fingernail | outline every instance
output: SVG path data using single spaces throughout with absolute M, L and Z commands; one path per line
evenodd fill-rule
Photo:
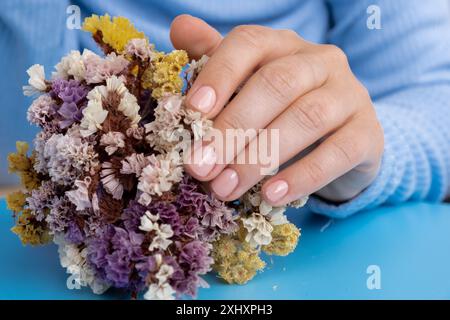
M 283 180 L 279 180 L 277 181 L 272 183 L 266 188 L 265 193 L 267 199 L 274 203 L 278 201 L 284 197 L 287 194 L 288 190 L 288 183 Z
M 194 150 L 193 159 L 191 166 L 191 168 L 198 176 L 203 177 L 207 176 L 211 171 L 215 165 L 217 160 L 217 157 L 213 146 L 209 145 L 206 146 L 202 146 Z
M 238 176 L 235 170 L 227 168 L 221 172 L 211 183 L 211 187 L 215 194 L 221 197 L 225 198 L 232 193 L 238 184 Z
M 190 99 L 190 105 L 195 108 L 199 111 L 203 113 L 207 113 L 214 107 L 216 100 L 216 95 L 214 89 L 208 86 L 203 86 L 195 92 L 193 96 Z

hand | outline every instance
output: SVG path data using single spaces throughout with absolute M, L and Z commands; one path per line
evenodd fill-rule
M 260 26 L 240 26 L 235 28 L 223 39 L 217 31 L 201 20 L 187 15 L 175 18 L 171 28 L 171 39 L 176 48 L 187 50 L 191 57 L 197 58 L 206 53 L 210 58 L 190 89 L 186 97 L 188 105 L 214 120 L 214 127 L 223 133 L 228 129 L 279 129 L 279 163 L 285 163 L 303 151 L 303 156 L 267 180 L 262 189 L 265 200 L 276 207 L 313 193 L 331 201 L 346 201 L 357 195 L 373 181 L 379 169 L 384 145 L 382 129 L 378 121 L 368 92 L 353 74 L 342 50 L 332 45 L 317 45 L 306 41 L 290 30 L 277 30 Z M 224 146 L 214 145 L 201 151 L 202 163 L 186 164 L 186 170 L 198 180 L 208 182 L 210 188 L 219 199 L 230 201 L 239 197 L 263 178 L 260 164 L 237 164 L 233 160 L 241 153 L 249 152 L 257 139 L 256 135 L 248 144 L 235 145 L 234 141 L 226 141 Z M 218 161 L 217 151 L 223 147 L 224 161 Z M 239 93 L 229 101 L 235 91 L 244 83 Z

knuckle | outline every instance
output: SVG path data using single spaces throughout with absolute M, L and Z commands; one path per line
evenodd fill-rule
M 322 165 L 314 161 L 310 161 L 306 166 L 305 169 L 305 173 L 310 182 L 313 186 L 317 186 L 322 184 L 325 178 L 325 170 L 322 166 Z
M 325 46 L 324 44 L 325 49 L 325 53 L 326 51 L 328 53 L 332 60 L 338 62 L 338 63 L 347 65 L 348 64 L 348 60 L 346 55 L 344 51 L 342 49 L 335 45 L 330 44 L 326 44 Z
M 311 132 L 322 131 L 327 128 L 326 127 L 328 116 L 329 105 L 322 101 L 310 102 L 306 100 L 300 100 L 293 105 L 292 119 L 296 125 L 304 130 Z
M 221 58 L 216 60 L 212 60 L 214 61 L 214 67 L 208 70 L 214 71 L 215 75 L 214 74 L 214 78 L 221 79 L 232 79 L 236 77 L 236 72 L 235 61 L 234 63 L 231 59 L 224 57 Z
M 238 114 L 234 112 L 230 112 L 222 116 L 217 122 L 219 122 L 220 127 L 227 129 L 234 129 L 232 130 L 245 129 L 246 127 L 245 122 L 240 114 Z
M 267 65 L 261 68 L 258 72 L 259 79 L 262 85 L 264 90 L 268 91 L 270 95 L 274 97 L 277 100 L 282 103 L 286 103 L 290 102 L 289 98 L 292 92 L 296 90 L 298 81 L 296 76 L 289 67 L 282 64 L 278 64 L 277 66 L 273 65 Z
M 358 135 L 352 135 L 349 137 L 331 141 L 331 144 L 333 148 L 334 156 L 335 160 L 343 159 L 347 165 L 353 166 L 360 163 L 363 159 L 365 155 L 363 139 L 357 138 L 352 138 Z
M 302 40 L 302 39 L 298 34 L 298 33 L 290 29 L 281 29 L 283 30 L 279 30 L 279 33 L 283 38 L 296 41 Z
M 260 48 L 264 42 L 264 35 L 266 31 L 266 28 L 260 26 L 250 25 L 241 25 L 234 28 L 231 33 L 234 36 L 240 39 L 244 42 L 253 47 Z

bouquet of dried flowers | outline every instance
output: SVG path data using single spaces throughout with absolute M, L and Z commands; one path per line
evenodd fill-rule
M 196 296 L 197 288 L 208 286 L 201 277 L 214 269 L 226 282 L 244 284 L 266 265 L 260 257 L 262 250 L 268 254 L 286 255 L 294 249 L 300 235 L 299 229 L 287 221 L 283 207 L 271 207 L 260 198 L 260 184 L 249 190 L 238 202 L 224 203 L 206 192 L 199 183 L 183 171 L 183 153 L 193 141 L 201 139 L 212 128 L 212 122 L 184 106 L 184 95 L 207 60 L 206 56 L 189 64 L 187 53 L 178 49 L 167 54 L 160 52 L 126 18 L 93 15 L 84 21 L 83 29 L 89 31 L 106 56 L 100 56 L 89 50 L 72 51 L 57 64 L 50 80 L 46 80 L 43 66 L 35 65 L 28 69 L 29 85 L 24 87 L 24 94 L 36 96 L 28 111 L 28 120 L 41 128 L 34 141 L 34 148 L 30 153 L 26 142 L 17 142 L 17 152 L 9 155 L 9 169 L 20 176 L 24 190 L 10 194 L 7 198 L 8 208 L 13 211 L 16 224 L 11 230 L 20 237 L 23 244 L 40 245 L 52 241 L 57 244 L 62 266 L 77 279 L 79 285 L 91 287 L 95 293 L 102 293 L 111 287 L 127 289 L 134 298 L 142 292 L 145 299 L 169 299 L 186 295 Z M 302 206 L 306 199 L 301 199 L 291 205 Z

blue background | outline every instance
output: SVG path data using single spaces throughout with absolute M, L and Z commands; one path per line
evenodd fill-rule
M 213 274 L 205 277 L 212 287 L 199 290 L 199 299 L 450 299 L 450 206 L 421 203 L 412 203 L 392 208 L 387 207 L 358 214 L 346 220 L 334 220 L 329 224 L 329 219 L 299 210 L 289 210 L 290 219 L 302 228 L 302 237 L 296 251 L 287 257 L 267 258 L 267 269 L 247 284 L 242 286 L 225 284 Z M 6 213 L 0 217 L 0 299 L 110 299 L 127 298 L 126 294 L 116 291 L 108 292 L 101 296 L 91 293 L 89 289 L 67 290 L 66 281 L 68 276 L 60 266 L 56 247 L 52 245 L 37 248 L 23 247 L 17 237 L 8 230 L 13 223 Z M 368 290 L 366 283 L 369 276 L 366 272 L 368 265 L 379 265 L 381 272 L 381 290 Z M 0 211 L 6 212 L 5 203 L 1 202 Z

